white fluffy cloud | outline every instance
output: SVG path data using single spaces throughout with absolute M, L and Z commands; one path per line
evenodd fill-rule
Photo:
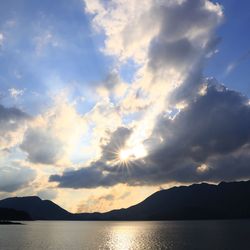
M 209 1 L 205 0 L 185 1 L 186 0 L 172 1 L 152 0 L 144 1 L 139 3 L 135 0 L 117 0 L 113 1 L 85 0 L 86 8 L 87 12 L 94 15 L 93 20 L 94 27 L 98 30 L 103 30 L 106 36 L 105 47 L 104 49 L 106 53 L 118 56 L 122 61 L 130 57 L 138 61 L 146 61 L 147 57 L 149 46 L 157 36 L 165 40 L 164 42 L 176 41 L 185 37 L 194 41 L 199 46 L 205 46 L 206 42 L 210 39 L 210 35 L 214 28 L 220 20 L 222 15 L 222 11 L 220 6 Z
M 34 163 L 62 165 L 69 164 L 71 156 L 77 151 L 82 149 L 78 147 L 84 136 L 85 135 L 87 126 L 86 121 L 77 111 L 75 105 L 67 101 L 65 94 L 59 94 L 56 98 L 52 107 L 42 114 L 35 117 L 26 132 L 20 148 L 28 154 L 28 160 Z

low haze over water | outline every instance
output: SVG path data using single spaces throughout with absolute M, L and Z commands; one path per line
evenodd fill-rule
M 97 249 L 117 249 L 121 250 L 132 249 L 153 249 L 196 250 L 204 250 L 208 249 L 219 250 L 250 249 L 249 232 L 250 224 L 250 220 L 234 220 L 230 221 L 166 221 L 158 222 L 154 221 L 146 222 L 100 222 L 46 221 L 26 222 L 26 225 L 0 225 L 0 250 L 64 250 Z

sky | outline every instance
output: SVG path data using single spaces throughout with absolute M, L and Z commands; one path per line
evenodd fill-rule
M 249 70 L 250 64 L 249 1 L 223 0 L 149 0 L 140 2 L 133 0 L 43 0 L 10 0 L 0 2 L 0 198 L 35 195 L 53 201 L 72 212 L 84 212 L 103 211 L 130 206 L 141 201 L 154 192 L 171 186 L 205 182 L 217 183 L 224 181 L 245 180 L 250 178 L 249 162 L 250 158 L 250 85 Z

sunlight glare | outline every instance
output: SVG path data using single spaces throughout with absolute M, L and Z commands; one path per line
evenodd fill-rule
M 119 157 L 121 161 L 127 161 L 129 158 L 131 154 L 129 150 L 124 150 L 124 149 L 119 152 Z
M 133 154 L 134 155 L 136 159 L 145 157 L 147 154 L 147 152 L 144 146 L 142 144 L 140 145 L 135 146 L 132 150 Z
M 121 149 L 119 152 L 119 160 L 122 162 L 126 162 L 141 158 L 145 157 L 147 154 L 145 147 L 141 144 L 132 148 L 126 149 Z

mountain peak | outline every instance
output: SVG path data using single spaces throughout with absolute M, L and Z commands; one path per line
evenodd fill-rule
M 17 196 L 15 197 L 11 197 L 3 199 L 4 200 L 11 200 L 9 199 L 14 200 L 31 200 L 42 201 L 42 199 L 40 197 L 36 196 L 19 196 L 21 197 Z
M 42 200 L 40 197 L 36 196 L 27 196 L 25 197 L 19 197 L 7 198 L 3 200 L 0 201 L 0 207 L 6 208 L 10 208 L 27 212 L 34 220 L 60 220 L 67 219 L 70 214 L 70 213 L 51 201 L 49 200 Z

